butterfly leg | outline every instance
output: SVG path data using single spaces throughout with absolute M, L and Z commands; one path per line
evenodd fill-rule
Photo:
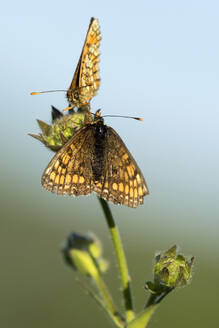
M 64 112 L 66 111 L 74 108 L 74 106 L 70 106 L 62 110 L 62 113 L 64 117 Z

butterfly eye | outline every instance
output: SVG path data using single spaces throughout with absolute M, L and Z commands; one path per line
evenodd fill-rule
M 79 96 L 78 91 L 75 91 L 74 94 L 74 99 L 77 100 L 79 99 Z

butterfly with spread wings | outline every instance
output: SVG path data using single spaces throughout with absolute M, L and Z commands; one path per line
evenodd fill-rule
M 148 189 L 144 178 L 136 162 L 119 136 L 114 129 L 104 124 L 104 121 L 98 110 L 93 120 L 85 123 L 57 153 L 46 168 L 42 176 L 42 186 L 46 189 L 52 192 L 57 191 L 58 194 L 68 194 L 74 196 L 87 195 L 94 191 L 102 198 L 110 201 L 116 204 L 122 204 L 134 208 L 142 204 L 144 196 L 148 194 Z
M 89 105 L 90 100 L 96 95 L 99 88 L 100 83 L 99 70 L 99 57 L 100 53 L 99 51 L 101 36 L 99 24 L 97 19 L 91 17 L 90 23 L 84 44 L 80 58 L 78 63 L 71 83 L 69 88 L 67 92 L 67 98 L 71 106 L 67 109 L 77 107 L 79 108 L 83 106 Z

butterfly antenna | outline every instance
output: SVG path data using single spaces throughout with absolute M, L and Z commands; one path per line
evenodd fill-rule
M 139 117 L 126 116 L 118 115 L 105 115 L 102 117 L 114 117 L 127 118 L 134 119 L 139 121 L 143 121 L 143 119 Z
M 87 84 L 89 85 L 82 86 L 78 88 L 74 89 L 66 90 L 51 90 L 43 91 L 35 92 L 31 92 L 30 95 L 36 95 L 45 93 L 60 92 L 65 92 L 72 91 L 74 92 L 80 89 L 85 88 L 88 86 L 91 86 L 91 84 Z
M 36 95 L 44 93 L 60 92 L 67 92 L 67 90 L 50 90 L 46 91 L 42 91 L 36 92 L 31 92 L 30 95 Z

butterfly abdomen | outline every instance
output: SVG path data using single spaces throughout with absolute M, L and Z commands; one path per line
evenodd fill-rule
M 99 181 L 104 172 L 104 158 L 105 148 L 106 142 L 105 142 L 107 130 L 107 128 L 102 121 L 99 121 L 99 122 L 93 125 L 94 142 L 93 157 L 92 169 L 93 171 L 94 180 Z

